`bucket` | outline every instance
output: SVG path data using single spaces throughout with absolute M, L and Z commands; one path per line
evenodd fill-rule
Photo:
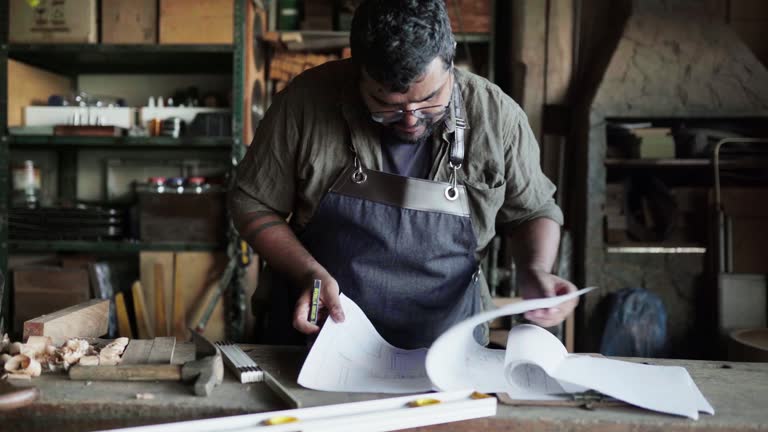
M 750 329 L 744 329 L 736 330 L 730 333 L 728 352 L 728 358 L 733 361 L 754 362 L 768 362 L 768 328 L 754 328 Z

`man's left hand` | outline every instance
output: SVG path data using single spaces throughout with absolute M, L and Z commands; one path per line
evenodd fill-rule
M 529 299 L 547 297 L 552 297 L 566 294 L 577 291 L 576 286 L 570 282 L 543 270 L 534 268 L 532 269 L 518 269 L 518 276 L 517 280 L 520 293 L 524 299 Z M 577 298 L 564 302 L 553 308 L 539 309 L 533 310 L 525 313 L 525 318 L 538 325 L 544 327 L 552 327 L 561 323 L 574 310 L 578 303 L 578 297 Z

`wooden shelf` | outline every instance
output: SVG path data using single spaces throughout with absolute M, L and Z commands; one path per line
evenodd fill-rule
M 707 250 L 706 245 L 697 243 L 655 242 L 624 242 L 622 243 L 605 243 L 605 249 L 606 253 L 621 253 L 644 254 L 652 253 L 655 254 L 704 254 Z
M 147 250 L 156 251 L 207 251 L 223 249 L 222 245 L 210 243 L 150 243 L 130 241 L 73 241 L 67 240 L 57 241 L 35 240 L 9 240 L 9 249 L 12 253 L 35 252 L 74 252 L 133 253 Z
M 148 44 L 144 45 L 74 44 L 11 44 L 5 47 L 10 58 L 54 72 L 69 75 L 75 75 L 87 71 L 92 74 L 99 73 L 139 73 L 143 74 L 156 73 L 231 73 L 232 69 L 234 46 L 229 44 L 215 45 L 170 45 Z
M 294 31 L 286 30 L 279 30 L 281 31 L 266 32 L 263 39 L 270 41 L 276 38 L 290 37 L 297 36 L 308 39 L 313 38 L 349 38 L 350 33 L 347 31 L 334 31 L 312 30 L 298 30 Z M 455 39 L 459 42 L 467 41 L 468 42 L 488 42 L 492 39 L 490 33 L 454 33 Z
M 233 137 L 184 137 L 180 138 L 162 137 L 104 137 L 70 136 L 19 135 L 18 135 L 11 135 L 9 145 L 13 148 L 58 148 L 62 147 L 69 148 L 98 148 L 129 149 L 136 148 L 179 149 L 183 148 L 206 149 L 231 149 L 233 142 Z
M 606 167 L 611 168 L 649 168 L 710 168 L 714 165 L 711 160 L 702 158 L 681 159 L 628 159 L 610 158 L 605 160 Z M 740 158 L 720 159 L 720 165 L 723 168 L 768 168 L 768 158 L 759 157 L 750 159 L 744 158 Z

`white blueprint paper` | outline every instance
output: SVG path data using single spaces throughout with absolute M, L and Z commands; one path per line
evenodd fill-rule
M 298 384 L 316 390 L 333 391 L 387 393 L 405 393 L 429 391 L 434 389 L 425 367 L 426 349 L 407 350 L 394 347 L 382 338 L 360 308 L 350 299 L 341 293 L 340 299 L 345 315 L 345 321 L 339 324 L 328 318 L 314 344 L 298 376 Z M 483 349 L 487 351 L 488 359 L 478 359 L 471 371 L 479 379 L 486 379 L 489 385 L 498 383 L 503 370 L 504 351 Z M 517 302 L 499 310 L 507 311 L 505 315 L 523 313 L 533 309 L 553 307 L 569 299 L 585 293 L 589 289 L 563 296 Z M 463 389 L 472 388 L 482 391 L 485 386 L 464 386 Z
M 682 367 L 654 366 L 583 355 L 568 354 L 561 342 L 548 331 L 533 325 L 516 326 L 510 331 L 506 351 L 488 349 L 476 343 L 471 333 L 476 325 L 498 317 L 517 313 L 514 303 L 506 307 L 476 315 L 458 324 L 439 337 L 428 350 L 426 368 L 435 388 L 442 391 L 460 388 L 473 388 L 485 393 L 507 393 L 514 399 L 561 399 L 563 393 L 581 392 L 590 389 L 643 408 L 698 419 L 699 411 L 714 415 L 714 410 L 701 393 L 686 370 Z M 488 364 L 493 351 L 506 352 L 501 362 L 497 354 L 494 367 Z M 530 300 L 537 309 L 552 306 L 540 304 L 554 298 Z
M 473 331 L 476 326 L 498 317 L 523 313 L 533 309 L 549 308 L 586 293 L 593 288 L 588 288 L 563 296 L 529 300 L 511 304 L 501 308 L 476 315 L 456 325 L 441 335 L 429 349 L 403 350 L 388 344 L 378 333 L 359 307 L 346 296 L 340 296 L 346 319 L 340 324 L 328 319 L 314 344 L 299 375 L 298 383 L 315 390 L 388 393 L 413 393 L 434 390 L 449 391 L 463 389 L 472 389 L 486 393 L 508 393 L 512 399 L 563 399 L 565 394 L 585 391 L 591 389 L 640 407 L 697 419 L 699 411 L 714 414 L 713 410 L 684 368 L 646 365 L 603 358 L 568 354 L 561 342 L 545 329 L 531 325 L 517 326 L 510 331 L 506 350 L 484 348 L 474 340 Z
M 305 387 L 318 390 L 333 391 L 391 393 L 413 393 L 433 390 L 425 369 L 425 357 L 428 349 L 406 350 L 393 347 L 382 338 L 360 308 L 351 300 L 343 294 L 339 297 L 346 317 L 344 323 L 336 323 L 330 318 L 326 321 L 309 354 L 299 374 L 298 383 Z

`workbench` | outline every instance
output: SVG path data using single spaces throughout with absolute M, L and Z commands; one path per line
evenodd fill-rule
M 45 374 L 28 382 L 13 382 L 19 386 L 37 385 L 43 395 L 34 404 L 9 412 L 0 412 L 0 431 L 41 431 L 50 432 L 83 431 L 225 416 L 286 409 L 287 405 L 263 383 L 240 384 L 228 371 L 224 383 L 209 397 L 196 397 L 188 384 L 170 382 L 72 382 L 63 374 Z M 768 363 L 747 363 L 646 359 L 651 364 L 684 366 L 717 412 L 714 417 L 702 414 L 698 422 L 630 407 L 603 407 L 592 410 L 575 407 L 518 407 L 499 404 L 497 416 L 416 429 L 420 431 L 569 431 L 609 432 L 616 431 L 768 431 Z M 295 382 L 306 352 L 306 348 L 243 345 L 244 349 L 266 370 L 272 373 L 304 407 L 377 399 L 393 395 L 320 392 L 302 388 Z M 155 399 L 136 399 L 137 393 L 152 393 Z M 193 351 L 179 347 L 179 355 Z

